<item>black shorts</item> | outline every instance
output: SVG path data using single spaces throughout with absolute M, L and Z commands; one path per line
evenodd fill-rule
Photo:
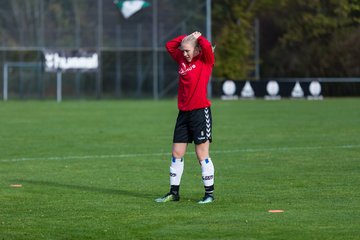
M 204 143 L 209 140 L 211 143 L 212 139 L 212 121 L 211 110 L 209 106 L 208 108 L 204 108 L 191 111 L 179 111 L 174 132 L 173 143 L 190 143 L 194 142 L 195 144 L 199 144 Z

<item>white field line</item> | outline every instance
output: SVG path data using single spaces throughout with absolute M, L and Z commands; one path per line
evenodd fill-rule
M 23 161 L 46 160 L 59 160 L 94 159 L 119 158 L 133 158 L 137 157 L 158 156 L 163 156 L 170 155 L 172 152 L 164 152 L 160 153 L 144 153 L 126 154 L 104 155 L 94 155 L 72 156 L 65 156 L 43 157 L 28 157 L 8 159 L 0 159 L 0 162 L 19 162 Z M 265 148 L 249 148 L 226 150 L 214 150 L 210 152 L 213 153 L 218 154 L 245 153 L 268 152 L 292 151 L 301 150 L 311 150 L 334 149 L 353 149 L 360 148 L 360 145 L 340 145 L 338 146 L 325 146 L 291 147 Z

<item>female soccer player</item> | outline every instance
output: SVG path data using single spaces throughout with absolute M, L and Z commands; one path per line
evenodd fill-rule
M 154 201 L 159 202 L 180 201 L 179 191 L 180 183 L 184 167 L 184 157 L 188 144 L 194 142 L 195 144 L 195 151 L 202 170 L 202 178 L 205 189 L 205 194 L 202 200 L 197 203 L 202 204 L 214 202 L 213 190 L 214 192 L 214 166 L 209 155 L 209 147 L 212 140 L 212 128 L 211 103 L 207 98 L 207 87 L 215 61 L 212 44 L 197 31 L 189 35 L 177 37 L 167 42 L 166 47 L 169 54 L 179 65 L 178 71 L 179 75 L 178 94 L 178 107 L 179 111 L 174 131 L 172 153 L 172 158 L 170 168 L 170 192 Z

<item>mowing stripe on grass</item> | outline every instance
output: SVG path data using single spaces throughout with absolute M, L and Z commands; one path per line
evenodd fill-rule
M 161 153 L 144 153 L 126 154 L 104 155 L 95 155 L 73 156 L 67 156 L 59 157 L 61 156 L 49 157 L 30 157 L 7 159 L 1 159 L 0 162 L 19 162 L 23 161 L 46 160 L 55 160 L 88 159 L 97 159 L 102 158 L 100 159 L 109 158 L 132 158 L 137 157 L 156 156 L 160 156 L 169 155 L 169 152 L 163 152 Z M 360 148 L 360 145 L 341 145 L 337 146 L 320 146 L 290 147 L 268 148 L 249 148 L 226 150 L 215 150 L 210 152 L 212 153 L 219 154 L 253 152 L 262 152 L 266 151 L 271 152 L 287 151 L 306 150 L 334 149 L 351 149 Z

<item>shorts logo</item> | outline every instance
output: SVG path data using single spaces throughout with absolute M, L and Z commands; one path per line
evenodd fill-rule
M 210 138 L 211 136 L 211 122 L 210 120 L 209 109 L 207 108 L 204 109 L 206 124 L 206 134 L 207 138 Z
M 170 173 L 170 177 L 176 177 L 176 173 Z

